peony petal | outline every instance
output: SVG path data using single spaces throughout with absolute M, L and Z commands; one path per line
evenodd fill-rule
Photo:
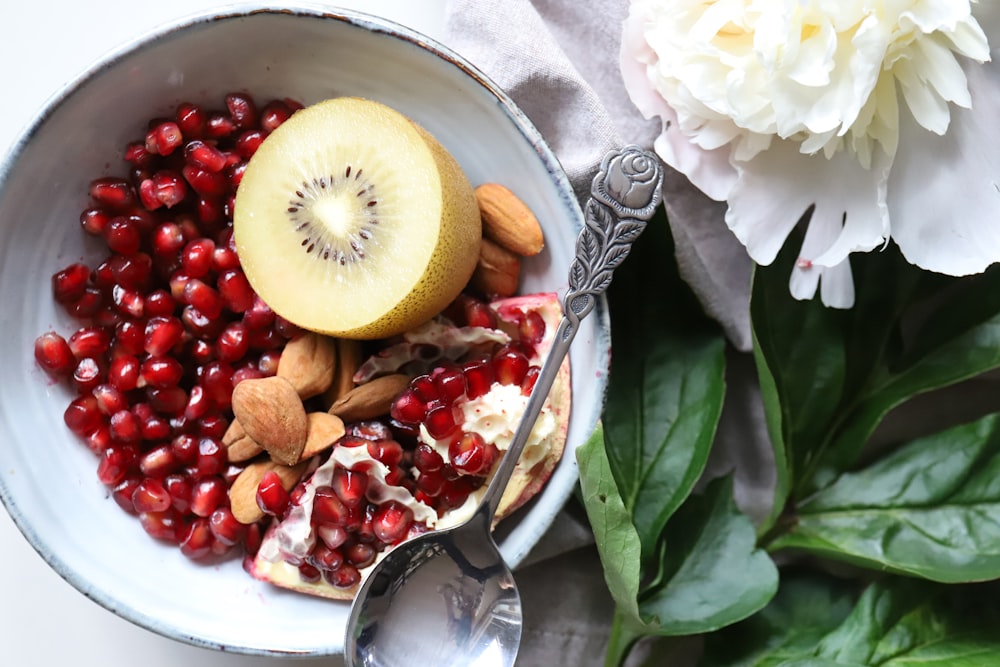
M 973 94 L 972 110 L 955 109 L 949 132 L 943 137 L 930 135 L 905 113 L 901 115 L 899 150 L 889 182 L 888 203 L 892 219 L 892 233 L 906 259 L 925 269 L 956 276 L 978 273 L 1000 259 L 1000 156 L 996 146 L 997 126 L 996 110 L 1000 108 L 1000 64 L 995 61 L 985 65 L 966 64 L 964 68 Z M 998 28 L 995 11 L 991 27 Z
M 821 301 L 828 307 L 844 309 L 852 308 L 855 300 L 855 292 L 852 272 L 849 259 L 836 266 L 823 268 L 820 290 Z
M 854 303 L 854 290 L 850 262 L 846 260 L 837 265 L 829 267 L 820 266 L 806 259 L 800 259 L 793 268 L 789 283 L 790 294 L 798 300 L 808 300 L 813 298 L 818 286 L 820 287 L 821 299 L 826 306 L 837 308 L 851 308 Z M 800 251 L 800 258 L 814 257 L 835 242 L 842 232 L 840 223 L 835 219 L 831 218 L 824 220 L 813 217 L 810 221 Z
M 821 237 L 827 240 L 825 245 L 816 247 L 816 255 L 803 257 L 815 263 L 830 266 L 840 264 L 850 251 L 873 249 L 884 243 L 888 230 L 888 219 L 884 203 L 888 158 L 883 155 L 878 169 L 862 170 L 850 155 L 842 151 L 831 157 L 802 155 L 794 143 L 774 141 L 770 149 L 747 163 L 739 163 L 740 177 L 730 195 L 726 221 L 754 260 L 765 265 L 771 263 L 791 230 L 804 212 L 815 203 L 812 225 L 830 225 L 838 234 Z M 842 224 L 846 215 L 849 219 L 848 225 Z

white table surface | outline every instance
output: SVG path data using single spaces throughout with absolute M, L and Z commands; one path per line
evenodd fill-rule
M 26 541 L 5 511 L 0 510 L 0 664 L 12 667 L 72 665 L 76 667 L 115 667 L 137 663 L 147 667 L 271 667 L 320 664 L 334 667 L 343 663 L 338 659 L 287 659 L 225 654 L 191 646 L 153 634 L 118 617 L 83 596 L 51 570 Z M 0 12 L 0 98 L 0 154 L 6 153 L 10 145 L 53 93 L 110 49 L 159 24 L 204 8 L 231 3 L 196 0 L 170 0 L 162 3 L 145 0 L 53 0 L 49 2 L 29 1 L 5 2 Z M 443 36 L 444 0 L 343 0 L 330 4 L 380 15 L 441 40 Z

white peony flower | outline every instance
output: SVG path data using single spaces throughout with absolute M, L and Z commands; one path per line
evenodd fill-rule
M 801 217 L 811 209 L 809 224 L 790 283 L 792 296 L 810 299 L 819 287 L 824 304 L 849 308 L 855 299 L 848 255 L 881 247 L 892 237 L 908 260 L 926 269 L 952 275 L 978 273 L 1000 258 L 1000 145 L 988 145 L 1000 115 L 1000 71 L 991 62 L 987 36 L 1000 32 L 1000 3 L 953 0 L 633 0 L 623 36 L 622 73 L 631 98 L 643 115 L 661 117 L 665 126 L 654 147 L 661 157 L 711 198 L 728 203 L 726 222 L 756 263 L 770 264 Z

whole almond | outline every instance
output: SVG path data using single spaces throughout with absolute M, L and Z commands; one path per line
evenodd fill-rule
M 489 240 L 484 238 L 481 245 L 480 256 L 470 282 L 473 287 L 489 298 L 504 298 L 516 294 L 519 283 L 521 259 L 517 255 L 503 247 Z
M 245 430 L 237 419 L 234 419 L 223 436 L 222 441 L 226 447 L 228 460 L 235 463 L 243 462 L 253 458 L 265 450 L 255 441 L 247 435 Z
M 345 426 L 343 420 L 338 416 L 325 412 L 313 412 L 308 414 L 309 428 L 306 444 L 301 456 L 302 461 L 310 458 L 332 447 L 334 443 L 345 435 Z
M 339 417 L 346 422 L 351 422 L 374 418 L 388 414 L 393 400 L 409 385 L 410 377 L 404 374 L 392 374 L 375 378 L 370 381 L 355 387 L 340 398 L 330 407 L 329 412 Z
M 498 183 L 484 183 L 475 188 L 475 193 L 483 224 L 483 232 L 484 236 L 516 254 L 523 256 L 530 256 L 538 254 L 544 246 L 544 239 L 541 227 L 535 215 L 525 203 L 506 187 Z
M 288 465 L 297 463 L 305 446 L 308 433 L 308 419 L 301 399 L 292 384 L 283 377 L 274 376 L 264 378 L 243 380 L 235 386 L 232 397 L 232 411 L 248 436 L 266 450 L 274 461 Z
M 274 470 L 281 480 L 283 488 L 290 492 L 308 467 L 308 462 L 303 462 L 295 466 L 285 466 L 270 460 L 264 460 L 250 464 L 240 472 L 231 485 L 229 493 L 231 511 L 236 519 L 243 524 L 251 524 L 263 518 L 264 513 L 256 502 L 257 491 L 264 474 L 270 470 Z
M 286 343 L 279 360 L 277 375 L 288 380 L 303 400 L 319 395 L 328 390 L 333 381 L 336 362 L 336 345 L 334 339 L 314 332 L 307 331 Z

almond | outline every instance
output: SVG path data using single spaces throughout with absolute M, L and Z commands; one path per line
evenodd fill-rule
M 333 381 L 336 362 L 336 345 L 334 339 L 312 332 L 305 332 L 287 343 L 282 352 L 278 364 L 277 375 L 288 380 L 303 400 L 322 394 L 330 387 Z
M 266 450 L 274 461 L 288 465 L 293 465 L 298 462 L 305 445 L 308 433 L 308 419 L 301 399 L 292 384 L 283 377 L 273 376 L 264 378 L 244 380 L 235 386 L 232 397 L 232 410 L 248 436 Z
M 359 421 L 373 418 L 388 414 L 393 400 L 409 385 L 410 377 L 404 374 L 392 374 L 375 378 L 368 382 L 357 386 L 342 396 L 330 407 L 329 412 L 347 422 Z
M 519 283 L 521 259 L 514 253 L 484 237 L 481 244 L 480 257 L 470 281 L 471 286 L 489 298 L 504 298 L 516 294 Z
M 222 439 L 223 444 L 226 446 L 228 459 L 231 462 L 237 463 L 249 460 L 261 453 L 265 450 L 246 433 L 239 420 L 234 419 L 229 426 Z
M 339 338 L 335 341 L 336 345 L 337 363 L 332 384 L 324 394 L 324 403 L 328 408 L 341 397 L 355 388 L 353 377 L 363 362 L 363 352 L 361 344 L 358 340 Z
M 324 412 L 313 412 L 308 414 L 309 429 L 306 444 L 301 456 L 303 461 L 331 447 L 334 443 L 346 434 L 344 423 L 340 417 Z
M 243 524 L 253 524 L 264 517 L 264 513 L 257 504 L 256 497 L 259 484 L 265 473 L 273 469 L 279 476 L 285 489 L 290 491 L 303 475 L 308 466 L 308 462 L 303 462 L 295 466 L 285 466 L 270 460 L 264 460 L 252 463 L 242 470 L 232 483 L 229 492 L 231 510 L 235 518 Z
M 484 236 L 518 255 L 531 256 L 538 254 L 545 245 L 541 227 L 537 219 L 529 207 L 509 189 L 499 183 L 483 183 L 474 190 L 482 219 Z

